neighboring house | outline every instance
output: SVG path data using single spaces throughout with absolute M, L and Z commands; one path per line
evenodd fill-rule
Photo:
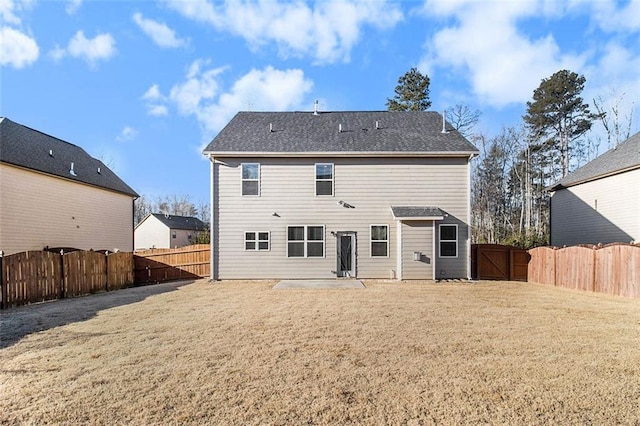
M 186 246 L 192 244 L 198 234 L 206 230 L 206 225 L 200 220 L 194 217 L 176 216 L 161 214 L 148 214 L 136 227 L 134 241 L 136 250 L 155 248 L 174 248 Z
M 551 195 L 551 244 L 555 246 L 640 241 L 640 133 L 637 133 L 627 140 L 571 173 L 550 187 Z
M 137 193 L 99 160 L 91 157 L 80 147 L 11 121 L 6 118 L 0 118 L 0 250 L 8 254 L 30 250 L 41 250 L 46 247 L 70 247 L 82 249 L 133 251 L 133 203 Z
M 237 114 L 204 150 L 211 162 L 212 230 L 212 279 L 275 278 L 323 278 L 348 277 L 390 279 L 468 278 L 470 274 L 470 159 L 478 153 L 477 149 L 456 131 L 451 129 L 437 112 L 242 112 Z

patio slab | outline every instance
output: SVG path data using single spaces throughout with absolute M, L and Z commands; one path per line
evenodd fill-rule
M 352 279 L 345 280 L 339 279 L 329 279 L 325 280 L 283 280 L 277 283 L 273 288 L 278 289 L 309 288 L 307 289 L 331 289 L 335 288 L 344 289 L 361 289 L 365 287 L 361 281 Z

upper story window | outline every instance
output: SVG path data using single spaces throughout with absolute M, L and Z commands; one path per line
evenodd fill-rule
M 315 163 L 315 177 L 316 195 L 326 195 L 333 196 L 334 178 L 334 165 L 331 163 Z
M 458 229 L 457 225 L 440 225 L 439 230 L 440 257 L 458 257 L 457 247 L 458 249 Z
M 388 257 L 389 253 L 389 238 L 388 225 L 371 225 L 370 230 L 370 236 L 371 240 L 370 249 L 371 257 Z
M 260 163 L 241 163 L 242 173 L 242 196 L 260 196 Z

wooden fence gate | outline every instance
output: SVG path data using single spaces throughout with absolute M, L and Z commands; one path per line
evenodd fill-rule
M 471 252 L 472 278 L 475 279 L 498 280 L 521 281 L 527 281 L 528 267 L 530 256 L 526 250 L 515 247 L 509 246 L 489 244 L 473 244 Z

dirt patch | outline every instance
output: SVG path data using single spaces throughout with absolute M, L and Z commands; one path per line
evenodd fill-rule
M 127 297 L 134 289 L 10 310 L 2 312 L 0 334 L 4 346 L 0 351 L 0 423 L 79 423 L 348 424 L 523 423 L 638 424 L 640 408 L 640 300 L 577 292 L 523 283 L 494 282 L 466 283 L 396 283 L 365 281 L 366 289 L 356 291 L 311 289 L 272 291 L 273 282 L 199 282 L 169 286 L 156 293 Z M 28 317 L 41 328 L 19 328 Z

